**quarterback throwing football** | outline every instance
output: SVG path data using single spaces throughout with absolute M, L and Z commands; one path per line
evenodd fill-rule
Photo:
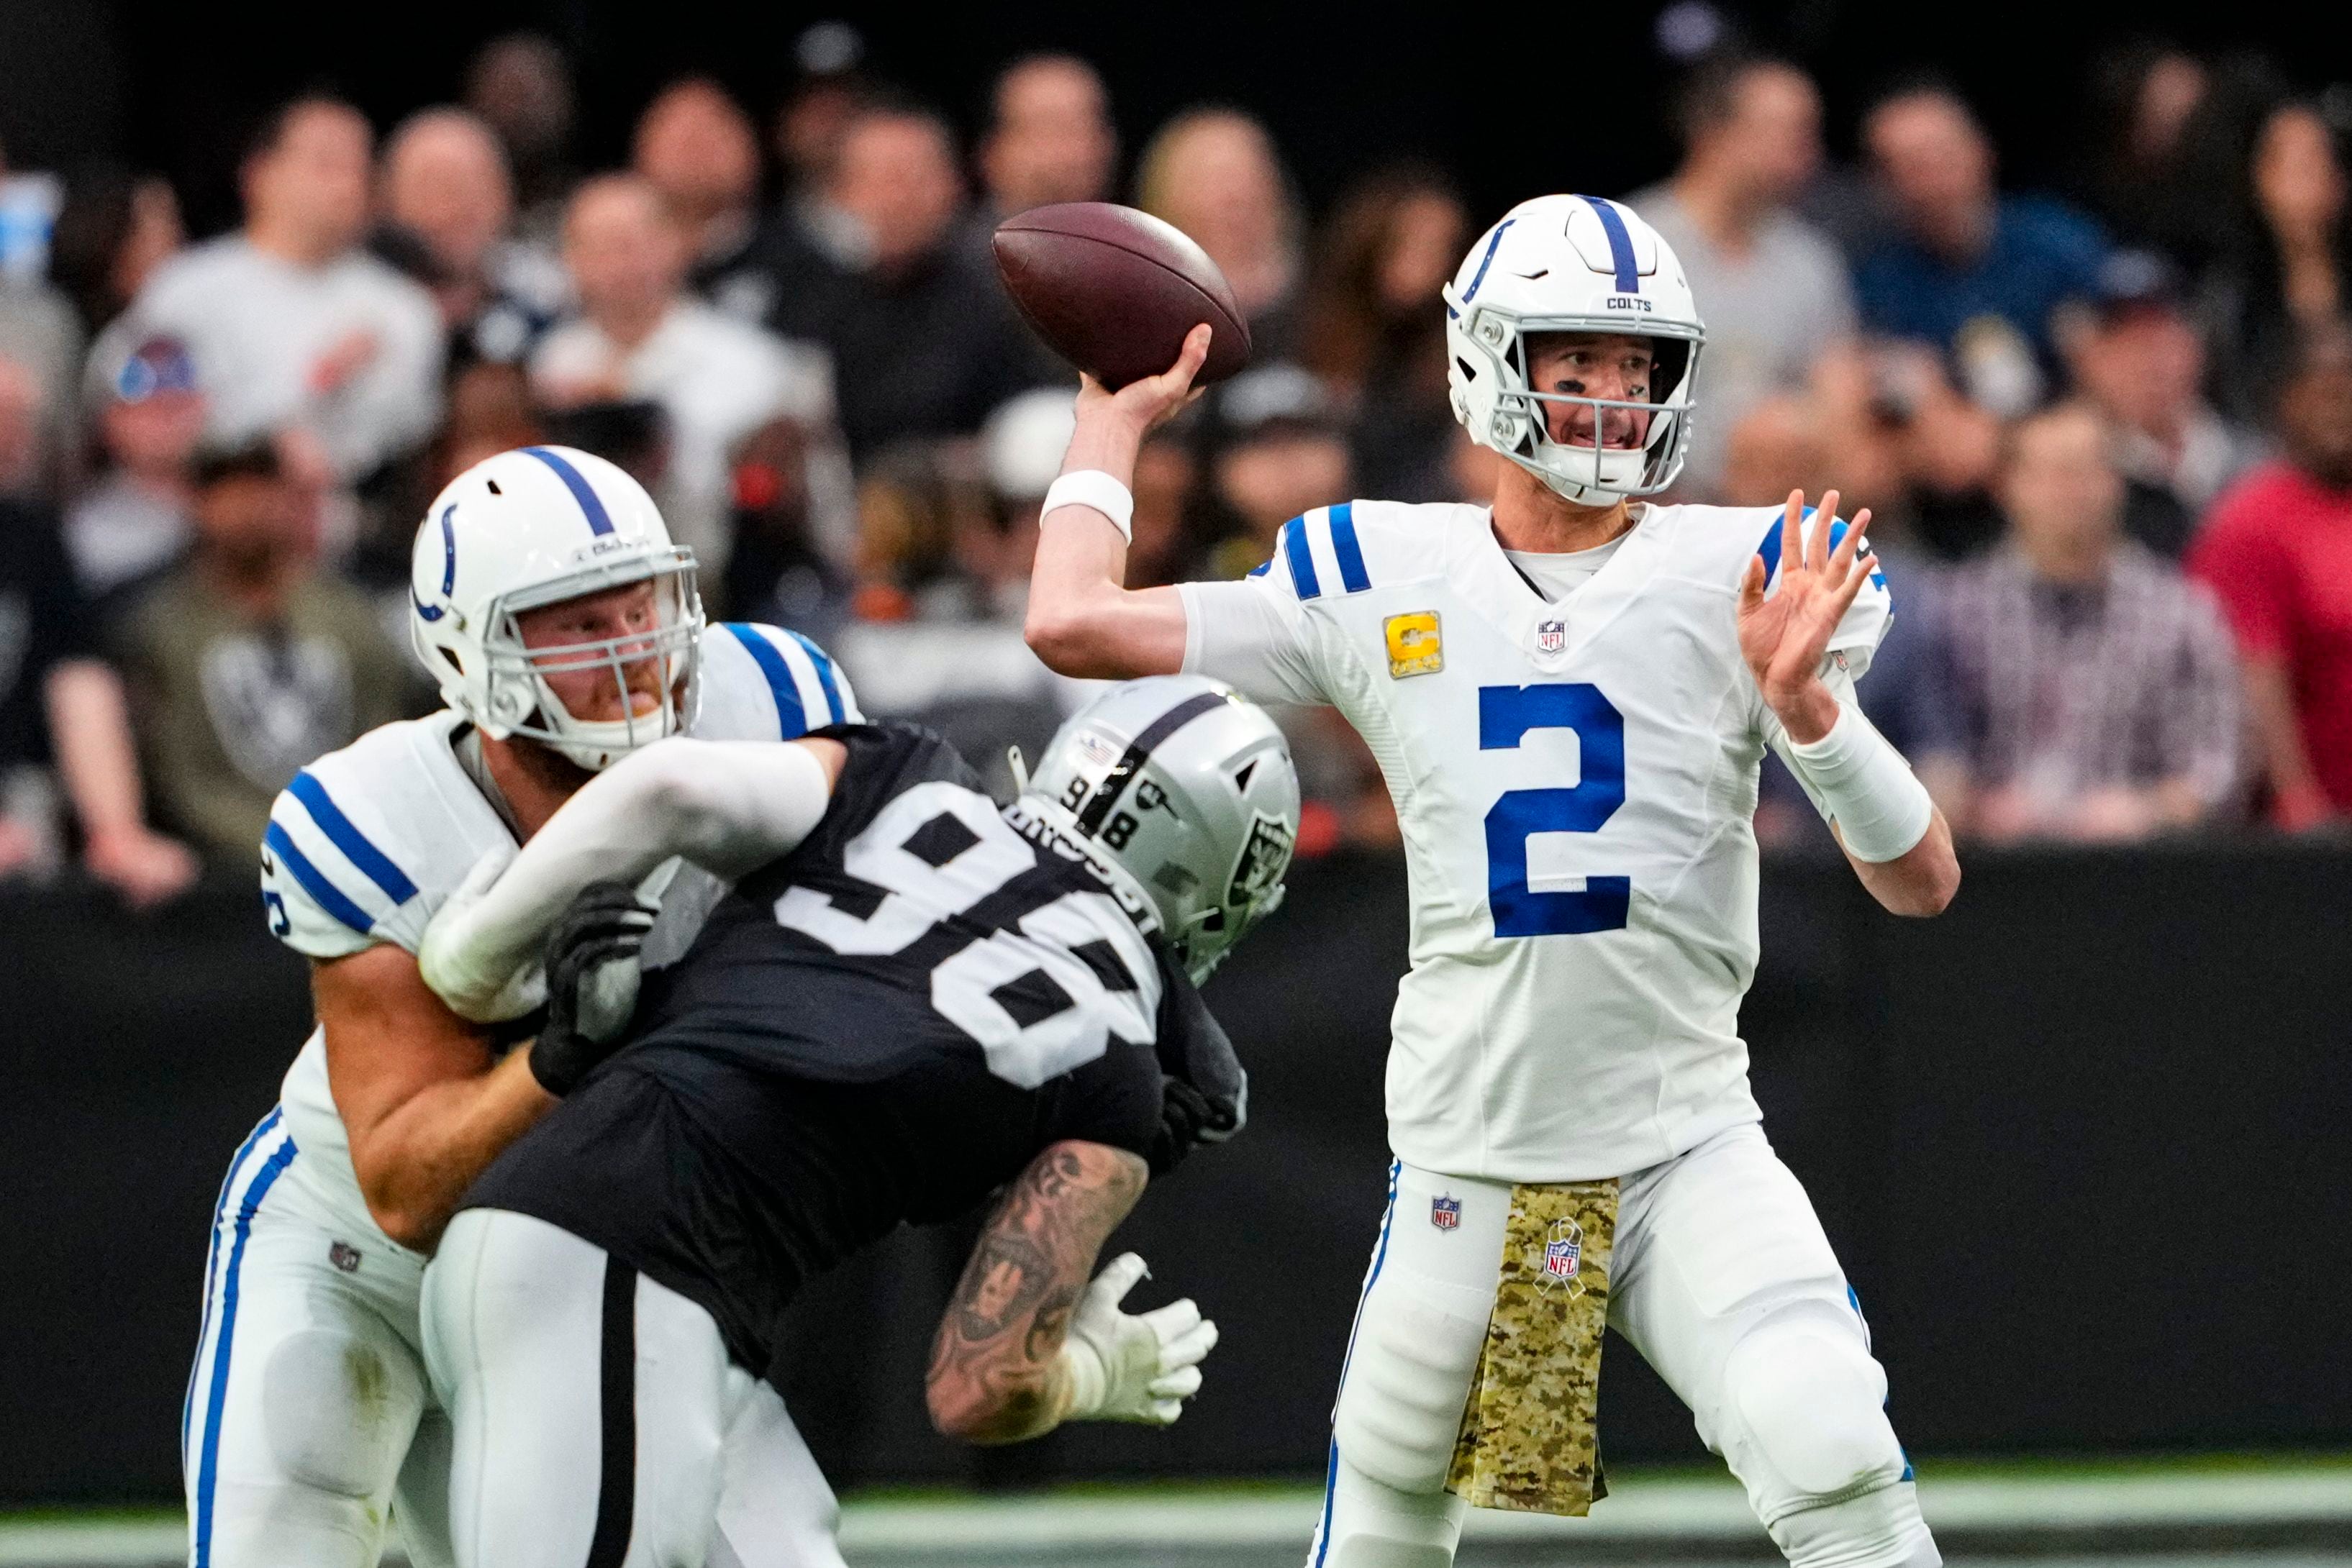
M 1131 466 L 1143 433 L 1185 402 L 1210 335 L 1197 328 L 1169 372 L 1112 392 L 1087 381 L 1063 476 L 1046 500 L 1027 631 L 1048 664 L 1076 676 L 1201 672 L 1265 702 L 1336 706 L 1366 737 L 1396 802 L 1411 871 L 1412 966 L 1395 1006 L 1386 1096 L 1396 1165 L 1338 1396 L 1314 1568 L 1437 1568 L 1452 1560 L 1466 1500 L 1577 1512 L 1592 1494 L 1591 1385 L 1602 1321 L 1617 1328 L 1686 1403 L 1790 1561 L 1805 1568 L 1931 1568 L 1937 1562 L 1858 1306 L 1805 1194 L 1759 1130 L 1737 1014 L 1758 957 L 1757 852 L 1750 822 L 1764 748 L 1781 754 L 1830 822 L 1865 887 L 1897 915 L 1939 913 L 1959 880 L 1948 829 L 1899 754 L 1864 718 L 1853 692 L 1891 617 L 1887 584 L 1831 493 L 1817 510 L 1657 505 L 1685 450 L 1706 334 L 1672 250 L 1629 208 L 1559 194 L 1521 204 L 1478 239 L 1444 293 L 1453 406 L 1473 440 L 1507 458 L 1493 507 L 1354 500 L 1286 523 L 1272 559 L 1248 580 L 1130 591 L 1122 585 Z M 1543 1443 L 1508 1452 L 1536 1425 Z

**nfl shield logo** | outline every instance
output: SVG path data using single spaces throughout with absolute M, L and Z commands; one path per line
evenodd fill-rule
M 1536 640 L 1538 652 L 1548 654 L 1559 653 L 1565 645 L 1565 626 L 1563 622 L 1557 620 L 1543 622 L 1538 627 Z
M 1572 1220 L 1561 1220 L 1555 1225 L 1546 1245 L 1543 1261 L 1544 1272 L 1548 1279 L 1566 1282 L 1574 1280 L 1580 1269 L 1582 1239 L 1580 1226 Z
M 1457 1198 L 1440 1196 L 1432 1198 L 1431 1222 L 1434 1228 L 1444 1230 L 1454 1230 L 1458 1228 L 1461 1214 L 1461 1203 Z

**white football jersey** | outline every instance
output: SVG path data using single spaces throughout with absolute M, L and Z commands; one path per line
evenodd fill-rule
M 273 935 L 309 958 L 331 959 L 384 942 L 415 952 L 428 921 L 485 852 L 515 842 L 501 816 L 460 762 L 452 745 L 467 720 L 445 709 L 427 717 L 385 725 L 304 768 L 274 804 L 261 852 L 264 910 Z M 690 733 L 709 740 L 782 740 L 860 716 L 847 678 L 813 641 L 772 626 L 727 622 L 707 628 L 700 642 L 699 705 Z M 314 1030 L 281 1085 L 286 1126 L 307 1158 L 291 1166 L 345 1222 L 374 1228 L 351 1166 L 347 1138 L 330 1092 L 322 1030 Z
M 1647 506 L 1594 575 L 1556 602 L 1538 593 L 1503 552 L 1482 507 L 1356 502 L 1319 509 L 1285 525 L 1273 559 L 1243 582 L 1186 584 L 1187 668 L 1218 677 L 1260 701 L 1336 706 L 1361 733 L 1382 769 L 1398 812 L 1410 874 L 1412 968 L 1400 986 L 1385 1087 L 1393 1150 L 1411 1166 L 1487 1180 L 1557 1182 L 1626 1175 L 1683 1153 L 1725 1127 L 1757 1118 L 1737 1014 L 1756 963 L 1758 861 L 1751 822 L 1763 748 L 1782 739 L 1738 651 L 1735 609 L 1745 569 L 1760 553 L 1778 589 L 1779 509 Z M 1885 578 L 1875 574 L 1830 644 L 1858 674 L 1892 618 Z

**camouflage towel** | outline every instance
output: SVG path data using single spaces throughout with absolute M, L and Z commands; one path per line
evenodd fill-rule
M 1596 1433 L 1597 1395 L 1619 1187 L 1615 1179 L 1558 1185 L 1519 1185 L 1514 1188 L 1495 1303 L 1449 1473 L 1446 1489 L 1475 1507 L 1580 1516 L 1607 1490 L 1600 1473 Z

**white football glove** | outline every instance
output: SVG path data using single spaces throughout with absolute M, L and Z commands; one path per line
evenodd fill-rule
M 516 856 L 511 845 L 498 845 L 485 852 L 426 925 L 417 952 L 417 964 L 427 985 L 457 1015 L 478 1022 L 497 1022 L 525 1016 L 547 999 L 535 943 L 518 964 L 509 964 L 483 941 L 475 908 Z
M 1200 1364 L 1217 1342 L 1217 1329 L 1188 1298 L 1139 1315 L 1124 1314 L 1118 1303 L 1149 1271 L 1139 1254 L 1126 1253 L 1104 1267 L 1082 1295 L 1059 1356 L 1070 1373 L 1073 1399 L 1066 1419 L 1121 1420 L 1162 1427 L 1172 1424 L 1202 1382 Z

